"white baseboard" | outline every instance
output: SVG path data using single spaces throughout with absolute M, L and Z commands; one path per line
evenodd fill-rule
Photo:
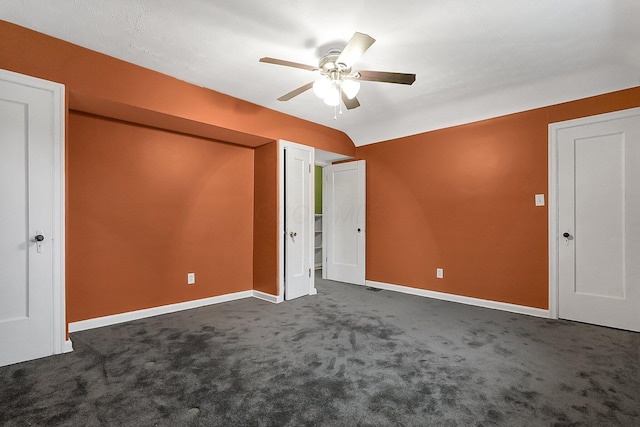
M 69 333 L 82 331 L 170 313 L 252 297 L 276 304 L 283 302 L 284 298 L 280 294 L 278 296 L 255 290 L 249 290 L 240 292 L 157 307 L 69 323 Z M 499 310 L 539 317 L 550 318 L 550 310 L 540 309 L 512 304 L 456 295 L 373 281 L 366 281 L 366 286 L 399 292 L 407 294 L 470 305 Z M 69 339 L 64 342 L 63 353 L 73 351 L 72 341 Z M 313 288 L 311 295 L 317 294 L 317 288 Z
M 550 318 L 550 311 L 548 310 L 518 305 L 507 303 L 462 296 L 404 286 L 372 281 L 366 281 L 366 285 L 370 287 L 394 291 L 412 295 L 471 305 L 481 307 L 528 315 L 537 317 Z
M 224 295 L 179 303 L 118 314 L 69 323 L 69 332 L 71 333 L 131 321 L 184 310 L 246 298 L 254 296 L 255 291 L 249 290 Z
M 68 339 L 64 342 L 63 346 L 62 353 L 68 353 L 73 351 L 73 347 L 72 342 L 70 339 Z
M 252 296 L 255 298 L 269 302 L 277 304 L 283 302 L 283 297 L 274 295 L 259 291 L 254 290 Z
M 157 307 L 69 323 L 69 333 L 82 331 L 165 314 L 236 300 L 252 297 L 276 304 L 283 302 L 284 298 L 278 294 L 278 296 L 255 290 L 249 290 L 240 292 Z M 399 292 L 407 294 L 482 307 L 539 317 L 550 318 L 549 310 L 540 309 L 512 304 L 456 295 L 373 281 L 366 281 L 366 286 Z M 64 342 L 63 353 L 74 351 L 71 339 Z M 318 294 L 315 287 L 309 295 Z

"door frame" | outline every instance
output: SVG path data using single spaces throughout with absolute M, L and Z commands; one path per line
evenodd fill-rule
M 563 129 L 612 120 L 640 115 L 640 108 L 632 108 L 623 110 L 548 124 L 548 167 L 549 173 L 548 186 L 548 217 L 549 227 L 548 231 L 549 267 L 549 318 L 559 319 L 559 229 L 558 225 L 559 221 L 558 178 L 559 173 L 558 154 L 558 132 Z
M 58 354 L 72 351 L 72 343 L 67 337 L 65 283 L 65 119 L 66 115 L 65 104 L 65 85 L 5 70 L 0 68 L 0 79 L 14 82 L 22 85 L 47 91 L 52 94 L 53 120 L 53 127 L 50 134 L 53 147 L 51 188 L 52 192 L 53 211 L 51 237 L 51 244 L 53 260 L 52 276 L 53 296 L 52 304 L 53 312 L 52 324 L 53 332 L 53 343 L 52 354 Z
M 279 140 L 278 143 L 278 294 L 275 302 L 278 303 L 284 301 L 285 285 L 285 214 L 286 210 L 285 201 L 285 148 L 290 147 L 310 151 L 310 163 L 311 169 L 308 192 L 309 196 L 308 202 L 310 207 L 314 205 L 315 148 L 284 140 Z M 314 217 L 314 210 L 310 208 L 309 215 L 309 224 L 307 232 L 309 237 L 308 242 L 307 254 L 309 261 L 309 265 L 312 267 L 314 258 L 314 241 L 313 237 Z M 318 293 L 315 287 L 315 276 L 313 267 L 310 279 L 309 295 L 314 295 Z

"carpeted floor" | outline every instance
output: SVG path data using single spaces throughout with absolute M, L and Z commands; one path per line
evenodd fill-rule
M 361 287 L 317 280 L 319 295 L 275 305 L 252 298 L 73 334 L 74 353 L 0 368 L 0 426 L 375 426 L 640 426 L 640 334 L 576 323 L 541 319 L 383 291 L 373 292 Z

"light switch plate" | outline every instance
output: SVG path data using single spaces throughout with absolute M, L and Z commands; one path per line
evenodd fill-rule
M 545 204 L 545 199 L 544 194 L 536 194 L 535 197 L 535 205 L 538 206 L 544 206 Z

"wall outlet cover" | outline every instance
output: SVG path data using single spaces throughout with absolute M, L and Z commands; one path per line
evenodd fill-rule
M 188 273 L 187 278 L 187 284 L 195 284 L 195 273 Z
M 443 269 L 441 268 L 437 268 L 436 271 L 436 277 L 442 279 L 443 277 Z

